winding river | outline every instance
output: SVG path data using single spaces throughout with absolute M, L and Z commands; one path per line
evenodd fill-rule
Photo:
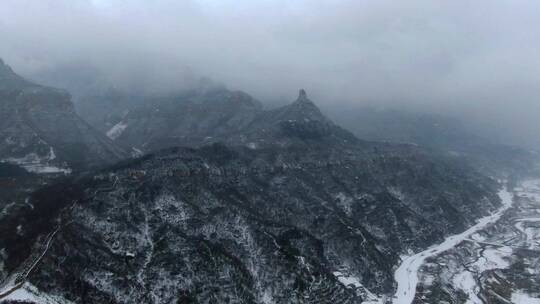
M 444 242 L 430 247 L 427 249 L 411 256 L 406 256 L 402 257 L 402 261 L 395 273 L 394 278 L 398 285 L 397 291 L 394 295 L 392 302 L 394 304 L 411 304 L 414 299 L 418 282 L 418 272 L 420 268 L 424 263 L 427 258 L 436 256 L 454 247 L 473 234 L 479 231 L 498 220 L 512 205 L 513 197 L 513 193 L 506 190 L 502 190 L 498 193 L 502 201 L 502 206 L 494 213 L 478 220 L 477 224 L 471 227 L 467 230 L 459 234 L 447 237 Z

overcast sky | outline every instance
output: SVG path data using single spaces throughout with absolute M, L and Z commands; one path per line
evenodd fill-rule
M 245 90 L 263 101 L 294 98 L 298 88 L 304 87 L 316 102 L 328 105 L 355 104 L 375 104 L 393 107 L 406 106 L 478 118 L 484 124 L 499 124 L 516 136 L 540 143 L 540 1 L 534 0 L 477 1 L 395 0 L 289 0 L 283 1 L 253 0 L 3 0 L 0 6 L 0 56 L 16 70 L 28 77 L 66 65 L 81 64 L 92 66 L 112 80 L 121 83 L 142 83 L 168 89 L 186 86 L 186 77 L 203 75 L 225 83 L 229 88 Z

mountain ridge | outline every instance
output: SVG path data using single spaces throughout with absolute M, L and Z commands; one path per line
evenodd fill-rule
M 0 141 L 4 143 L 0 149 L 0 160 L 21 165 L 29 170 L 46 173 L 49 171 L 64 172 L 83 169 L 112 163 L 125 157 L 125 153 L 108 139 L 95 130 L 77 115 L 69 93 L 63 90 L 38 85 L 28 81 L 18 75 L 8 66 L 3 64 L 0 85 Z
M 152 293 L 163 302 L 172 302 L 185 296 L 200 302 L 230 300 L 237 303 L 261 303 L 266 294 L 278 303 L 314 303 L 324 295 L 333 295 L 336 303 L 360 303 L 368 293 L 389 294 L 393 290 L 392 270 L 400 252 L 423 247 L 443 238 L 450 231 L 458 231 L 471 224 L 477 215 L 486 214 L 501 203 L 492 195 L 497 184 L 469 170 L 462 170 L 401 147 L 380 145 L 380 150 L 345 151 L 340 147 L 333 149 L 316 145 L 294 145 L 256 149 L 245 147 L 228 147 L 219 143 L 199 148 L 169 148 L 42 191 L 29 201 L 37 208 L 22 215 L 13 215 L 11 222 L 0 230 L 11 236 L 0 238 L 18 246 L 2 244 L 8 257 L 19 259 L 32 252 L 33 239 L 40 241 L 39 235 L 10 233 L 14 226 L 26 231 L 36 214 L 54 201 L 58 216 L 51 215 L 49 224 L 52 229 L 61 213 L 64 222 L 73 223 L 62 227 L 39 268 L 27 279 L 42 291 L 60 295 L 74 301 L 129 303 L 151 302 Z M 357 278 L 362 285 L 352 288 L 344 286 L 339 279 L 342 275 Z M 52 196 L 59 188 L 66 189 L 64 193 Z M 183 290 L 179 295 L 170 288 Z M 56 268 L 61 259 L 64 266 Z M 25 265 L 20 261 L 10 265 Z M 106 272 L 114 273 L 110 280 Z
M 230 145 L 242 145 L 254 148 L 272 144 L 285 145 L 297 140 L 302 141 L 334 137 L 332 141 L 355 141 L 354 136 L 347 131 L 339 127 L 323 115 L 319 108 L 308 98 L 305 91 L 301 90 L 297 99 L 290 104 L 276 109 L 266 110 L 254 99 L 247 94 L 239 91 L 233 92 L 221 89 L 209 93 L 188 98 L 168 99 L 160 103 L 153 102 L 148 106 L 139 107 L 131 111 L 112 129 L 122 127 L 122 131 L 114 136 L 114 140 L 125 147 L 148 152 L 174 146 L 199 146 L 220 141 Z M 150 109 L 152 114 L 147 115 Z

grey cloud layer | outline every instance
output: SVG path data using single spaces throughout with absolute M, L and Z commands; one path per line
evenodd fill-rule
M 42 71 L 74 62 L 82 62 L 95 67 L 114 82 L 168 89 L 186 86 L 193 75 L 205 75 L 225 83 L 230 87 L 243 89 L 264 100 L 290 99 L 298 87 L 304 87 L 322 103 L 372 103 L 393 106 L 408 106 L 457 114 L 479 119 L 481 123 L 500 122 L 511 134 L 533 142 L 540 129 L 537 118 L 540 114 L 540 56 L 540 1 L 443 1 L 421 0 L 405 1 L 371 0 L 236 1 L 230 0 L 167 1 L 75 0 L 4 0 L 0 6 L 0 55 L 25 75 L 32 76 Z

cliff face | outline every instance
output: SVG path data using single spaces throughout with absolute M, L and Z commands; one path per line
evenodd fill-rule
M 42 190 L 29 201 L 35 208 L 13 218 L 11 223 L 2 228 L 1 245 L 9 259 L 10 271 L 17 272 L 31 261 L 22 259 L 36 250 L 46 238 L 30 228 L 36 225 L 37 210 L 49 210 L 48 220 L 40 221 L 41 230 L 60 228 L 37 270 L 29 276 L 29 281 L 43 291 L 78 302 L 145 303 L 204 303 L 208 302 L 253 303 L 315 303 L 330 298 L 335 303 L 356 303 L 369 298 L 370 292 L 392 294 L 392 271 L 401 253 L 431 244 L 450 232 L 462 229 L 500 203 L 493 195 L 496 184 L 465 168 L 443 162 L 408 146 L 379 145 L 330 148 L 305 144 L 260 149 L 230 148 L 217 144 L 197 149 L 170 149 L 132 161 L 61 186 L 64 191 L 56 195 L 57 187 Z M 22 234 L 15 233 L 12 227 L 21 227 Z M 359 282 L 347 287 L 342 283 Z
M 0 143 L 0 160 L 2 161 L 21 165 L 29 171 L 41 173 L 65 172 L 113 163 L 124 157 L 125 153 L 107 138 L 97 132 L 87 124 L 76 114 L 72 103 L 69 94 L 61 90 L 40 86 L 25 80 L 16 74 L 6 65 L 0 62 Z

